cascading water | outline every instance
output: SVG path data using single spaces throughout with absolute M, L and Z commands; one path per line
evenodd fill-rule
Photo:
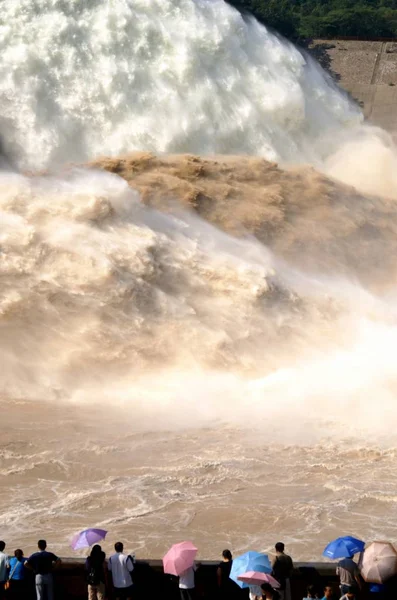
M 184 529 L 201 543 L 202 555 L 213 553 L 214 534 L 222 547 L 231 540 L 236 548 L 267 548 L 264 536 L 286 537 L 305 558 L 342 525 L 351 525 L 350 507 L 355 506 L 354 534 L 391 536 L 397 503 L 392 491 L 393 437 L 396 420 L 397 329 L 394 302 L 396 283 L 390 259 L 395 250 L 396 150 L 387 134 L 362 123 L 361 113 L 310 58 L 219 0 L 12 0 L 0 10 L 0 127 L 6 159 L 19 170 L 55 169 L 61 165 L 132 151 L 255 155 L 287 163 L 309 163 L 334 176 L 387 199 L 365 196 L 307 172 L 304 178 L 245 157 L 236 204 L 236 181 L 226 159 L 214 157 L 196 172 L 206 182 L 203 191 L 186 182 L 191 166 L 170 163 L 162 180 L 156 164 L 139 185 L 145 194 L 163 194 L 168 214 L 146 207 L 120 176 L 79 169 L 52 176 L 3 172 L 0 177 L 0 312 L 1 392 L 5 408 L 0 471 L 0 516 L 6 534 L 29 544 L 40 530 L 57 527 L 59 548 L 64 548 L 70 531 L 91 520 L 133 540 L 142 551 L 158 553 Z M 227 209 L 246 225 L 236 238 L 224 222 Z M 186 201 L 211 205 L 200 217 L 172 203 Z M 18 505 L 10 492 L 19 486 L 25 501 Z M 271 515 L 272 531 L 263 529 L 263 511 Z M 216 516 L 221 503 L 228 512 L 227 524 Z M 372 458 L 377 457 L 382 466 L 373 481 Z M 328 230 L 321 222 L 333 214 Z M 147 168 L 135 163 L 136 173 Z
M 342 130 L 360 122 L 360 113 L 313 62 L 305 58 L 290 44 L 277 38 L 252 19 L 248 21 L 222 0 L 117 0 L 111 1 L 15 0 L 4 4 L 1 11 L 0 64 L 0 128 L 17 162 L 24 166 L 41 167 L 61 162 L 135 150 L 170 152 L 257 154 L 274 160 L 317 161 L 330 152 L 326 133 Z

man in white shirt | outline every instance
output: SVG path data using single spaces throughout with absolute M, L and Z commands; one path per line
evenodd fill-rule
M 7 579 L 8 558 L 7 553 L 6 555 L 4 551 L 6 545 L 4 541 L 0 541 L 0 600 L 4 598 L 5 591 L 4 586 Z
M 181 600 L 194 600 L 195 596 L 195 572 L 197 567 L 194 563 L 193 566 L 187 569 L 179 575 L 179 585 Z
M 111 573 L 116 600 L 132 600 L 133 584 L 131 574 L 134 569 L 133 560 L 131 556 L 123 554 L 123 545 L 120 541 L 115 544 L 115 553 L 108 559 L 108 569 Z

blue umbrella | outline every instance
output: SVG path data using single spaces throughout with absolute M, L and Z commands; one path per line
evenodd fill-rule
M 271 573 L 272 569 L 270 561 L 267 555 L 252 551 L 250 551 L 233 559 L 232 568 L 230 574 L 230 578 L 241 588 L 247 588 L 249 585 L 237 579 L 238 576 L 249 571 L 255 571 L 263 573 Z
M 365 546 L 365 542 L 350 536 L 343 536 L 332 541 L 327 545 L 323 552 L 323 556 L 332 559 L 336 559 L 340 558 L 351 557 L 355 554 L 363 551 Z

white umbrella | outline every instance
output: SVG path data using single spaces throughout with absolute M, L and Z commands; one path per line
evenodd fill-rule
M 359 563 L 361 574 L 365 581 L 380 584 L 385 582 L 393 576 L 397 574 L 397 551 L 391 543 L 388 542 L 374 541 L 366 548 L 361 556 Z

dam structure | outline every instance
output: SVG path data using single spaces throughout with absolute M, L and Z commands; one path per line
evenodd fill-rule
M 358 102 L 366 118 L 373 123 L 392 133 L 397 133 L 397 41 L 378 41 L 342 40 L 315 40 L 309 45 L 313 54 L 339 85 L 349 93 L 353 99 Z

